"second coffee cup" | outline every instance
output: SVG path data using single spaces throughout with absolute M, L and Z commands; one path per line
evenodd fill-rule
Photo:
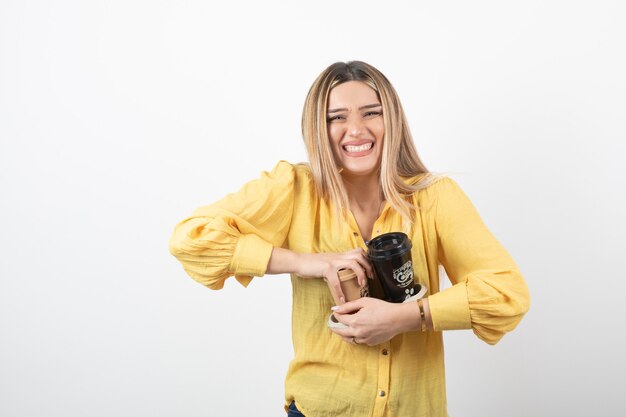
M 368 285 L 367 280 L 362 288 L 359 286 L 356 273 L 351 269 L 342 269 L 338 271 L 338 276 L 342 292 L 343 292 L 346 302 L 355 300 L 359 298 L 368 296 Z M 335 293 L 334 289 L 329 285 L 330 290 L 336 306 L 342 304 Z

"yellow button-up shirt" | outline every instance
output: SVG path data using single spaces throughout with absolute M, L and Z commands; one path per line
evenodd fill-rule
M 430 289 L 429 303 L 435 331 L 401 333 L 389 341 L 375 347 L 348 344 L 328 329 L 327 322 L 333 300 L 327 285 L 323 280 L 291 276 L 293 292 L 292 328 L 294 354 L 286 378 L 285 405 L 295 400 L 297 407 L 306 417 L 420 416 L 447 417 L 442 330 L 471 328 L 480 339 L 492 345 L 517 325 L 529 307 L 529 294 L 521 273 L 510 256 L 487 229 L 470 201 L 453 180 L 444 177 L 411 196 L 416 215 L 408 234 L 413 244 L 412 253 L 415 280 Z M 245 286 L 255 276 L 264 276 L 273 247 L 283 247 L 299 253 L 344 252 L 358 247 L 367 248 L 353 217 L 339 228 L 333 209 L 318 197 L 310 170 L 306 165 L 293 165 L 281 160 L 273 170 L 248 183 L 240 190 L 211 205 L 202 207 L 177 225 L 170 241 L 170 249 L 191 277 L 212 289 L 221 289 L 228 277 L 233 276 Z M 372 237 L 392 231 L 402 231 L 402 217 L 388 203 L 373 226 Z M 439 292 L 439 267 L 441 263 L 453 285 Z

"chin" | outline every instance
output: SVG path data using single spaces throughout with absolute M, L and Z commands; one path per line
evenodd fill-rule
M 346 174 L 354 176 L 368 176 L 377 173 L 380 167 L 380 164 L 373 164 L 351 163 L 342 164 L 343 168 L 342 174 Z

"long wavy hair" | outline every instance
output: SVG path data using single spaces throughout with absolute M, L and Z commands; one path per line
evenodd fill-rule
M 337 166 L 332 151 L 328 134 L 327 115 L 328 98 L 331 90 L 338 85 L 350 81 L 362 81 L 375 90 L 382 105 L 384 126 L 384 137 L 379 176 L 382 195 L 402 217 L 405 227 L 413 221 L 415 208 L 409 199 L 417 190 L 427 187 L 438 177 L 431 174 L 421 161 L 415 148 L 402 106 L 395 90 L 387 78 L 378 70 L 369 64 L 359 61 L 333 63 L 320 74 L 314 82 L 307 95 L 302 113 L 302 132 L 312 172 L 318 193 L 337 210 L 340 218 L 345 217 L 349 208 L 348 197 L 340 174 L 341 168 Z M 406 179 L 419 176 L 418 180 L 411 183 Z

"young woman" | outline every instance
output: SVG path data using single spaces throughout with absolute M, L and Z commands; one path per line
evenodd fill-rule
M 301 122 L 310 164 L 279 162 L 273 170 L 246 184 L 240 191 L 195 212 L 176 226 L 169 247 L 191 277 L 212 289 L 220 289 L 230 275 L 246 286 L 255 275 L 290 273 L 293 287 L 293 337 L 295 354 L 286 377 L 286 408 L 291 416 L 323 417 L 348 416 L 447 416 L 445 390 L 442 330 L 472 329 L 479 338 L 492 345 L 516 326 L 529 307 L 529 293 L 517 265 L 484 225 L 468 198 L 453 180 L 430 174 L 417 156 L 399 98 L 386 77 L 375 68 L 359 61 L 332 64 L 315 80 L 306 99 Z M 355 271 L 361 285 L 374 275 L 365 250 L 367 241 L 383 233 L 404 231 L 412 241 L 412 255 L 415 280 L 428 288 L 431 294 L 418 305 L 414 302 L 396 304 L 366 297 L 334 307 L 329 285 L 342 297 L 337 271 L 345 267 Z M 453 285 L 439 292 L 439 264 L 444 267 Z M 332 307 L 336 318 L 347 327 L 330 329 L 326 323 Z

